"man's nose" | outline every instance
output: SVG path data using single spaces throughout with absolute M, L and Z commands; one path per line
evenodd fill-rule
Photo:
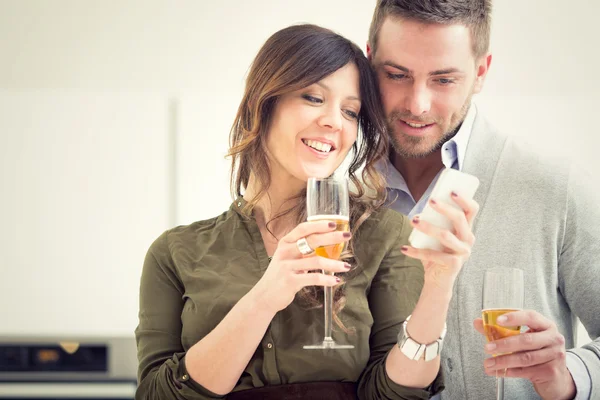
M 431 94 L 426 85 L 414 84 L 411 89 L 411 90 L 406 99 L 405 107 L 412 115 L 416 116 L 420 116 L 429 112 L 431 105 Z

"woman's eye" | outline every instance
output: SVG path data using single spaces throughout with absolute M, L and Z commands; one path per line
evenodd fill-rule
M 344 110 L 345 113 L 350 117 L 354 119 L 358 119 L 358 113 L 355 112 L 351 110 Z
M 308 101 L 312 103 L 316 103 L 317 104 L 322 103 L 322 100 L 316 97 L 309 95 L 302 95 L 303 98 Z

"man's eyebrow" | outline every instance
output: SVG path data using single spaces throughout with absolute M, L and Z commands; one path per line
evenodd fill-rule
M 441 69 L 439 70 L 433 71 L 429 73 L 430 76 L 441 75 L 443 75 L 455 73 L 462 73 L 462 71 L 457 68 L 452 67 L 452 68 Z
M 451 68 L 446 68 L 438 70 L 433 71 L 428 74 L 430 76 L 444 75 L 448 74 L 457 73 L 461 73 L 463 72 L 459 69 L 454 67 L 449 67 Z M 403 66 L 390 61 L 386 61 L 382 64 L 388 66 L 389 66 L 402 71 L 406 73 L 411 73 L 410 69 L 407 68 Z
M 412 72 L 407 68 L 398 64 L 394 63 L 390 61 L 386 61 L 382 64 L 388 66 L 389 66 L 407 73 L 408 73 Z

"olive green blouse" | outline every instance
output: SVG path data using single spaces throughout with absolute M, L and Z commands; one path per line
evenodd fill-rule
M 305 350 L 302 345 L 319 343 L 323 338 L 323 307 L 310 309 L 297 298 L 290 306 L 276 314 L 234 389 L 238 391 L 270 385 L 319 381 L 357 382 L 359 399 L 414 399 L 427 398 L 442 388 L 441 373 L 429 390 L 403 387 L 392 381 L 385 372 L 385 360 L 389 351 L 396 343 L 401 324 L 414 308 L 423 285 L 423 269 L 421 263 L 402 254 L 399 248 L 407 242 L 411 227 L 406 217 L 392 210 L 382 209 L 369 217 L 360 227 L 353 237 L 355 264 L 344 286 L 346 304 L 339 316 L 351 333 L 346 333 L 334 324 L 333 338 L 338 342 L 355 345 L 354 349 Z M 184 358 L 187 350 L 215 328 L 236 303 L 256 284 L 268 267 L 269 261 L 257 223 L 242 213 L 243 200 L 238 198 L 226 212 L 215 218 L 168 230 L 152 244 L 145 258 L 141 280 L 139 322 L 136 332 L 139 366 L 136 399 L 220 399 L 225 397 L 213 393 L 190 379 L 185 369 Z

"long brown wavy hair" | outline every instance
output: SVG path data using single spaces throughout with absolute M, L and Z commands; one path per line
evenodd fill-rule
M 246 81 L 244 94 L 231 130 L 229 155 L 232 161 L 231 172 L 231 191 L 234 198 L 242 195 L 242 191 L 246 188 L 252 175 L 256 186 L 256 195 L 245 204 L 243 211 L 249 216 L 260 199 L 267 194 L 271 183 L 270 165 L 266 149 L 270 120 L 279 96 L 310 86 L 350 63 L 354 64 L 359 72 L 359 79 L 361 106 L 358 117 L 359 135 L 351 150 L 352 158 L 348 170 L 348 177 L 353 188 L 350 195 L 350 219 L 351 231 L 355 234 L 360 225 L 385 201 L 385 183 L 373 165 L 388 153 L 388 142 L 385 119 L 375 76 L 366 57 L 359 47 L 347 39 L 327 29 L 315 25 L 306 24 L 287 27 L 275 33 L 265 42 L 252 63 Z M 297 200 L 305 198 L 305 189 L 289 200 L 290 206 L 267 222 L 267 230 L 271 221 L 286 215 L 294 215 L 298 224 L 306 219 L 306 202 Z M 297 294 L 308 306 L 316 307 L 322 305 L 323 287 L 306 287 Z M 338 326 L 347 331 L 338 315 L 345 303 L 343 292 L 338 286 L 334 298 L 334 318 Z M 351 242 L 342 257 L 356 265 Z M 346 279 L 352 276 L 352 270 Z

